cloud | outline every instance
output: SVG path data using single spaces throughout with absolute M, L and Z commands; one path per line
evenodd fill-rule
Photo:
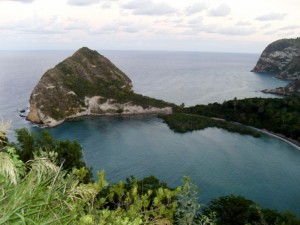
M 244 36 L 254 34 L 256 30 L 253 28 L 245 28 L 233 26 L 231 27 L 227 27 L 211 29 L 206 31 L 207 32 L 220 34 L 224 35 L 235 36 Z
M 106 2 L 102 4 L 101 8 L 106 9 L 112 8 L 111 7 L 111 3 L 110 2 Z
M 289 26 L 282 27 L 278 30 L 294 30 L 299 28 L 300 27 L 296 25 L 293 25 Z
M 236 25 L 239 26 L 247 26 L 252 25 L 250 22 L 246 21 L 238 21 Z
M 5 0 L 8 1 L 12 1 L 24 3 L 31 3 L 35 0 Z
M 268 35 L 275 35 L 279 37 L 284 37 L 288 38 L 290 37 L 297 36 L 298 28 L 299 30 L 300 26 L 296 25 L 289 25 L 291 26 L 286 26 L 279 28 L 265 31 L 263 34 Z
M 87 22 L 82 20 L 72 18 L 68 18 L 70 19 L 66 20 L 62 26 L 63 26 L 63 29 L 68 30 L 88 30 L 90 27 Z
M 90 27 L 87 22 L 77 19 L 71 18 L 64 20 L 57 16 L 53 16 L 53 17 L 45 19 L 40 17 L 36 18 L 26 18 L 22 20 L 16 21 L 11 21 L 7 23 L 0 24 L 0 30 L 5 30 L 13 34 L 18 35 L 46 35 L 69 34 L 79 33 L 77 31 L 89 31 Z
M 100 2 L 100 0 L 68 0 L 67 4 L 68 3 L 70 5 L 81 6 L 85 6 L 93 4 L 96 4 Z
M 118 21 L 114 21 L 114 22 L 107 24 L 99 28 L 93 30 L 92 29 L 90 33 L 95 34 L 116 34 L 117 32 L 132 33 L 137 33 L 141 31 L 146 29 L 147 26 L 143 24 L 128 22 Z
M 272 28 L 272 24 L 270 23 L 268 23 L 260 27 L 260 29 L 267 29 Z
M 224 17 L 229 15 L 231 11 L 230 7 L 227 5 L 223 3 L 224 4 L 221 4 L 217 7 L 213 9 L 210 10 L 208 15 L 210 16 L 217 17 Z
M 202 23 L 201 19 L 200 18 L 197 20 L 193 20 L 189 22 L 189 23 L 191 30 L 190 34 L 199 34 L 200 32 L 216 34 L 230 36 L 244 36 L 254 34 L 256 31 L 256 29 L 252 27 L 246 26 L 240 26 L 236 25 L 223 27 L 218 24 L 210 24 L 206 25 Z
M 262 34 L 266 35 L 270 35 L 274 36 L 281 37 L 291 38 L 295 36 L 297 34 L 293 31 L 285 30 L 276 30 L 278 29 L 274 30 L 268 31 Z
M 174 8 L 164 3 L 155 3 L 151 0 L 134 0 L 122 6 L 125 9 L 132 10 L 132 13 L 135 15 L 150 15 L 148 16 L 155 15 L 166 15 L 175 13 L 176 11 Z
M 195 14 L 201 12 L 207 8 L 206 4 L 204 2 L 200 2 L 202 3 L 198 3 L 193 5 L 188 6 L 185 11 L 187 15 L 190 15 Z
M 263 21 L 279 20 L 283 20 L 284 18 L 287 14 L 285 13 L 276 13 L 272 12 L 272 13 L 267 14 L 256 17 L 256 20 Z
M 188 26 L 191 27 L 196 27 L 196 28 L 203 25 L 203 18 L 202 17 L 198 17 L 194 19 L 193 19 L 188 22 Z

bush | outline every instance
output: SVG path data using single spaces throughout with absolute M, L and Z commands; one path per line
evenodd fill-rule
M 87 169 L 87 173 L 83 180 L 84 182 L 88 182 L 91 179 L 92 175 L 91 169 L 88 169 L 86 164 L 83 160 L 82 149 L 80 145 L 77 141 L 61 140 L 55 140 L 46 129 L 40 133 L 36 133 L 30 132 L 25 128 L 15 130 L 16 133 L 17 143 L 10 144 L 15 147 L 20 158 L 24 162 L 34 159 L 34 156 L 46 156 L 58 165 L 62 165 L 62 169 L 70 171 L 74 168 L 79 169 L 83 167 Z

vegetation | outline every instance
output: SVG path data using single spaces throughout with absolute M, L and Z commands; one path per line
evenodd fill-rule
M 172 224 L 174 214 L 177 204 L 174 198 L 181 188 L 174 190 L 166 188 L 160 187 L 156 189 L 150 189 L 146 192 L 142 193 L 138 192 L 139 182 L 135 179 L 133 182 L 125 184 L 120 182 L 111 186 L 105 181 L 105 177 L 103 172 L 98 173 L 98 181 L 85 184 L 81 183 L 80 171 L 74 169 L 70 172 L 64 171 L 59 167 L 52 163 L 49 159 L 37 157 L 33 160 L 24 163 L 19 160 L 15 151 L 11 148 L 4 151 L 0 152 L 2 162 L 0 170 L 0 184 L 2 194 L 0 197 L 0 224 L 107 224 Z
M 192 183 L 190 177 L 184 177 L 182 187 L 171 188 L 165 183 L 152 176 L 139 180 L 134 177 L 130 177 L 125 181 L 110 185 L 105 179 L 104 171 L 99 172 L 97 182 L 90 181 L 86 183 L 82 182 L 87 172 L 85 167 L 77 168 L 82 165 L 69 165 L 64 168 L 63 151 L 50 151 L 50 147 L 56 149 L 63 146 L 58 143 L 67 143 L 55 140 L 46 131 L 39 135 L 29 132 L 25 129 L 17 130 L 18 142 L 0 147 L 0 224 L 74 224 L 85 225 L 104 224 L 129 225 L 148 224 L 167 225 L 171 224 L 184 225 L 192 225 L 196 224 L 205 225 L 249 224 L 274 225 L 299 225 L 300 221 L 291 212 L 280 213 L 274 210 L 260 208 L 257 204 L 240 196 L 226 196 L 213 200 L 201 211 L 200 208 L 198 187 Z M 34 150 L 33 157 L 29 154 L 23 155 L 25 148 L 28 154 L 31 146 Z M 20 156 L 25 159 L 25 155 L 30 159 L 26 161 L 21 161 Z M 69 156 L 65 156 L 65 161 L 73 159 Z M 74 160 L 79 162 L 77 154 Z
M 300 38 L 296 38 L 294 39 L 281 39 L 274 42 L 268 45 L 266 49 L 267 52 L 280 51 L 286 48 L 287 47 L 292 46 L 296 46 L 300 47 Z
M 206 225 L 214 225 L 214 213 L 212 213 L 208 216 L 205 215 L 201 213 L 200 209 L 199 198 L 199 190 L 197 186 L 190 181 L 192 180 L 188 177 L 184 177 L 183 184 L 181 192 L 177 195 L 178 206 L 175 213 L 175 220 L 174 224 L 181 225 L 191 225 L 195 224 Z
M 57 121 L 63 120 L 78 113 L 83 111 L 87 106 L 87 97 L 101 96 L 105 102 L 109 99 L 121 104 L 129 103 L 143 107 L 145 109 L 151 107 L 162 108 L 175 105 L 156 99 L 137 94 L 132 91 L 132 84 L 130 79 L 125 74 L 106 58 L 97 52 L 84 47 L 80 49 L 72 55 L 45 73 L 31 95 L 30 104 L 41 111 L 46 117 L 42 117 L 33 110 L 30 112 L 27 118 L 33 122 L 42 123 L 47 126 L 52 124 L 47 118 L 49 117 Z M 93 113 L 103 113 L 103 110 L 94 108 Z M 121 109 L 117 111 L 113 109 L 112 113 L 122 113 Z
M 235 99 L 221 103 L 214 103 L 206 105 L 198 105 L 186 108 L 178 107 L 174 108 L 174 111 L 179 114 L 172 115 L 165 117 L 163 117 L 165 121 L 171 128 L 181 132 L 183 132 L 195 130 L 213 126 L 219 127 L 233 131 L 249 134 L 253 132 L 247 128 L 241 128 L 235 127 L 235 124 L 231 123 L 229 127 L 226 123 L 222 124 L 220 121 L 210 120 L 204 117 L 217 118 L 232 122 L 236 122 L 245 125 L 267 130 L 276 133 L 281 134 L 289 138 L 300 141 L 300 97 L 290 97 L 286 98 L 251 98 L 239 100 Z M 201 115 L 202 117 L 197 117 L 193 115 Z M 253 135 L 257 136 L 256 131 Z
M 6 135 L 6 132 L 10 126 L 10 123 L 8 122 L 4 122 L 3 119 L 0 123 L 0 150 L 8 144 L 8 139 Z
M 282 213 L 277 212 L 279 211 L 267 209 L 263 209 L 256 204 L 252 201 L 241 196 L 228 195 L 230 196 L 223 196 L 213 200 L 203 209 L 203 214 L 208 216 L 214 213 L 214 217 L 216 225 L 244 225 L 248 224 L 267 225 L 281 225 L 285 224 L 296 225 L 300 224 L 300 220 L 299 220 L 292 214 L 288 212 Z
M 107 99 L 114 99 L 120 103 L 132 102 L 134 104 L 140 105 L 145 108 L 151 106 L 160 108 L 172 105 L 163 101 L 151 98 L 132 92 L 129 87 L 130 79 L 120 70 L 107 59 L 104 59 L 98 52 L 90 50 L 87 48 L 82 48 L 68 60 L 67 60 L 57 65 L 57 69 L 64 74 L 63 79 L 64 85 L 69 89 L 75 92 L 77 97 L 83 101 L 85 96 L 89 96 L 90 97 L 99 95 Z M 97 64 L 97 75 L 91 79 L 89 79 L 85 76 L 80 75 L 82 69 L 79 69 L 80 66 L 84 66 L 88 62 Z M 94 74 L 87 66 L 83 69 L 91 74 Z M 76 63 L 71 64 L 76 71 L 74 72 L 69 64 L 70 64 L 72 60 Z
M 29 132 L 28 129 L 23 128 L 21 129 L 17 129 L 16 132 L 17 143 L 11 143 L 10 145 L 16 149 L 16 153 L 21 161 L 26 162 L 32 160 L 36 157 L 46 157 L 56 164 L 61 166 L 63 170 L 72 171 L 74 168 L 81 169 L 86 172 L 83 178 L 83 182 L 87 182 L 91 179 L 92 175 L 91 169 L 89 169 L 83 159 L 82 153 L 82 149 L 80 145 L 77 141 L 61 140 L 57 140 L 53 138 L 47 130 L 43 130 L 40 134 L 37 133 Z
M 121 87 L 120 81 L 116 80 L 100 80 L 95 83 L 92 83 L 85 79 L 80 77 L 65 77 L 64 81 L 66 86 L 67 87 L 75 92 L 78 97 L 83 100 L 85 96 L 101 96 L 107 99 L 114 99 L 119 103 L 123 103 L 132 102 L 133 104 L 140 105 L 144 108 L 148 108 L 150 106 L 156 107 L 160 108 L 168 106 L 175 106 L 175 105 L 163 101 L 138 94 L 128 90 Z
M 239 124 L 236 124 L 224 121 L 225 120 L 215 119 L 211 118 L 193 114 L 173 113 L 174 114 L 166 115 L 161 115 L 160 117 L 164 119 L 164 122 L 167 123 L 170 128 L 176 132 L 183 133 L 196 130 L 201 130 L 210 127 L 215 127 L 225 129 L 231 132 L 234 132 L 246 135 L 251 135 L 255 137 L 259 137 L 260 133 L 251 128 L 246 127 Z

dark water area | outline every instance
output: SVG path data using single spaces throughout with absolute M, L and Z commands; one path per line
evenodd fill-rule
M 300 153 L 299 149 L 283 141 L 265 134 L 260 139 L 228 132 L 222 129 L 210 128 L 200 131 L 181 134 L 174 133 L 159 119 L 153 116 L 109 117 L 94 117 L 67 122 L 57 127 L 48 129 L 54 136 L 60 139 L 77 140 L 83 147 L 85 160 L 95 173 L 100 170 L 105 170 L 108 182 L 116 182 L 132 175 L 141 178 L 149 175 L 153 175 L 173 186 L 180 185 L 183 176 L 190 176 L 195 184 L 200 187 L 200 202 L 205 203 L 216 197 L 229 194 L 240 194 L 257 202 L 263 206 L 281 210 L 288 209 L 300 215 L 300 175 Z M 258 74 L 249 72 L 253 67 L 258 59 L 259 55 L 243 54 L 176 52 L 99 51 L 119 67 L 131 78 L 136 92 L 179 104 L 183 103 L 187 105 L 204 104 L 211 102 L 221 102 L 235 98 L 258 97 L 276 97 L 259 92 L 259 90 L 287 85 L 287 82 L 274 78 L 272 74 Z M 8 133 L 11 140 L 14 140 L 13 129 L 23 127 L 39 132 L 41 128 L 34 127 L 18 115 L 18 110 L 27 106 L 31 91 L 45 71 L 73 53 L 66 51 L 36 51 L 34 52 L 0 52 L 0 118 L 12 121 L 12 130 Z

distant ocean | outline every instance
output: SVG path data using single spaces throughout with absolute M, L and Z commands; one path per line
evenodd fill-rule
M 149 175 L 153 175 L 173 186 L 180 185 L 183 176 L 188 175 L 200 189 L 200 202 L 205 204 L 211 199 L 222 195 L 233 194 L 242 195 L 255 201 L 264 207 L 268 207 L 280 210 L 291 210 L 300 216 L 300 153 L 299 149 L 283 141 L 267 135 L 257 138 L 231 133 L 221 129 L 212 128 L 184 134 L 177 134 L 172 131 L 158 118 L 151 116 L 139 116 L 135 117 L 96 117 L 65 123 L 61 126 L 49 129 L 56 138 L 78 140 L 83 147 L 85 159 L 95 172 L 104 169 L 109 182 L 116 182 L 132 175 L 141 178 Z M 258 97 L 276 97 L 271 95 L 264 94 L 259 90 L 287 85 L 286 81 L 278 80 L 271 74 L 259 74 L 250 72 L 260 55 L 248 54 L 179 52 L 120 51 L 98 51 L 107 57 L 131 78 L 135 92 L 178 104 L 185 103 L 186 106 L 216 102 L 221 102 L 235 98 Z M 72 51 L 1 51 L 0 56 L 0 115 L 3 119 L 12 121 L 12 129 L 24 127 L 40 132 L 40 128 L 34 127 L 18 115 L 18 110 L 27 106 L 31 91 L 45 71 L 72 54 Z M 14 141 L 14 132 L 10 130 L 9 135 L 10 139 Z

